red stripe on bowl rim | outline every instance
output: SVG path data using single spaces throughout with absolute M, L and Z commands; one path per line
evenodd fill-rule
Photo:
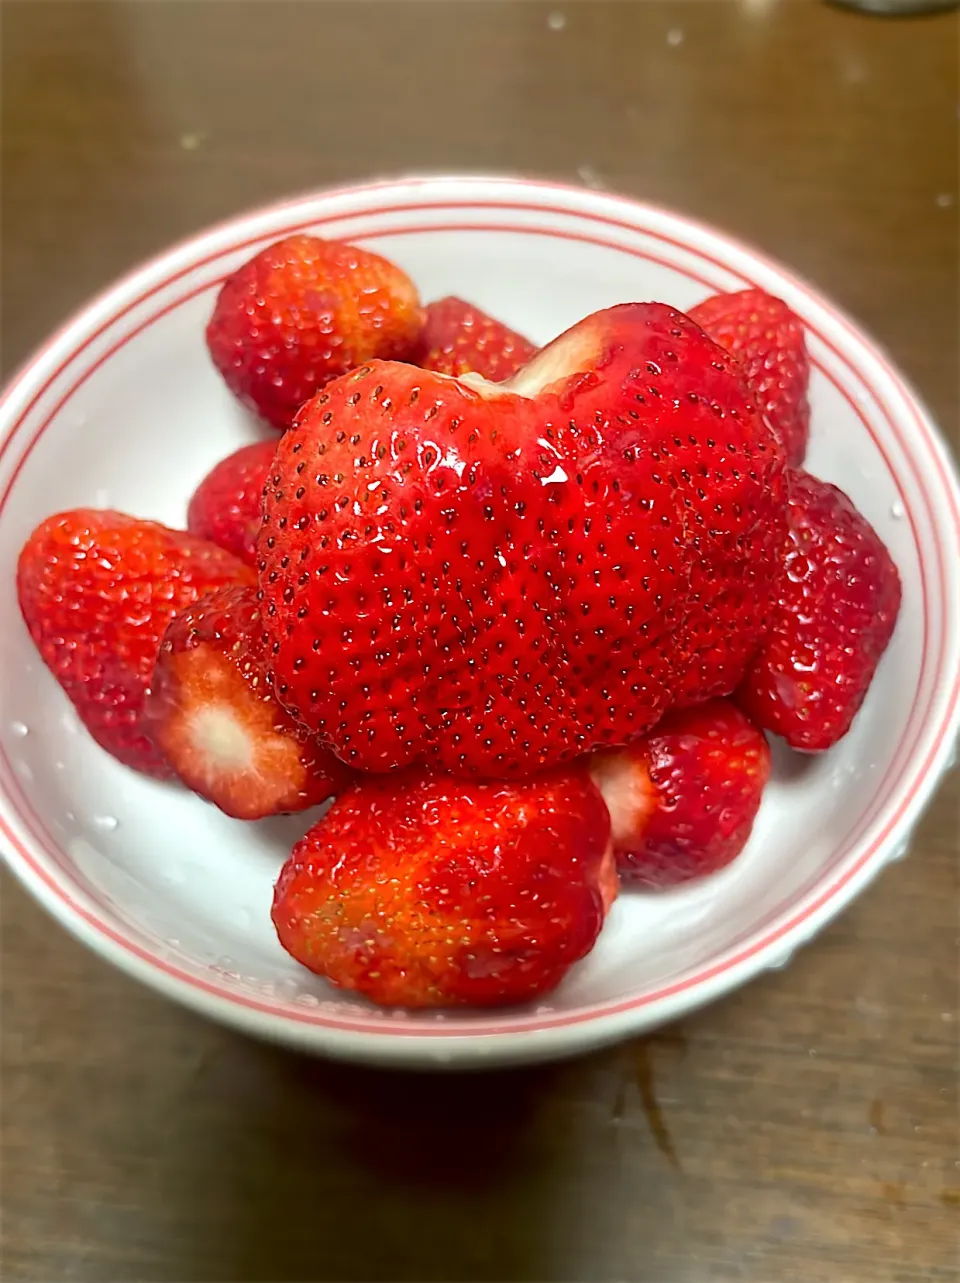
M 520 1017 L 441 1024 L 411 1019 L 397 1025 L 323 1014 L 287 1003 L 260 1000 L 180 968 L 128 938 L 71 896 L 1 816 L 0 831 L 31 871 L 69 912 L 148 967 L 170 978 L 187 1002 L 193 989 L 217 999 L 229 1019 L 231 1006 L 332 1031 L 392 1041 L 397 1036 L 439 1038 L 513 1034 L 566 1027 L 645 1008 L 725 976 L 800 931 L 821 909 L 831 904 L 864 871 L 897 827 L 934 784 L 929 775 L 949 738 L 960 695 L 959 671 L 930 748 L 893 815 L 867 849 L 814 899 L 767 934 L 755 927 L 748 934 L 749 944 L 708 967 L 641 995 L 536 1018 Z M 634 219 L 628 222 L 591 211 L 535 202 L 476 199 L 466 189 L 461 200 L 408 202 L 310 217 L 236 241 L 173 272 L 118 310 L 69 352 L 33 396 L 0 446 L 1 459 L 36 404 L 83 351 L 138 306 L 197 269 L 244 248 L 327 223 L 412 211 L 455 214 L 466 209 L 492 209 L 558 215 L 616 228 L 658 240 L 742 280 L 744 288 L 756 284 L 742 270 L 696 246 L 643 224 L 642 217 L 668 220 L 691 235 L 718 243 L 728 252 L 755 261 L 828 316 L 879 366 L 910 410 L 916 432 L 934 461 L 960 539 L 960 504 L 943 451 L 903 380 L 848 319 L 805 283 L 758 253 L 707 227 L 657 207 L 605 196 L 602 203 L 624 208 Z M 162 254 L 98 297 L 48 341 L 21 371 L 0 402 L 0 413 L 74 327 L 141 276 L 147 278 L 172 257 L 233 228 L 248 228 L 260 218 L 275 220 L 288 211 L 303 213 L 316 194 L 229 221 Z M 0 514 L 33 446 L 80 385 L 118 349 L 170 310 L 219 285 L 216 279 L 157 309 L 82 373 L 47 416 L 21 456 L 0 501 Z M 456 223 L 454 229 L 544 235 L 584 241 L 660 263 L 711 289 L 729 288 L 687 267 L 611 240 L 542 226 Z M 881 396 L 829 338 L 806 321 L 811 332 L 833 357 L 868 389 L 909 464 L 926 507 L 931 530 L 938 532 L 930 496 L 913 456 Z M 2 761 L 12 792 L 19 794 L 27 814 L 13 806 L 18 821 L 56 866 L 63 855 L 25 797 L 4 755 Z M 842 393 L 870 432 L 896 485 L 894 467 L 858 404 L 835 375 L 818 362 L 817 369 Z M 598 198 L 579 189 L 519 180 L 502 180 L 506 189 L 534 189 L 562 197 Z M 830 867 L 846 859 L 884 800 L 886 776 L 846 848 Z M 923 551 L 911 506 L 903 495 L 923 577 L 925 616 L 924 665 L 927 659 L 928 593 Z M 441 231 L 444 227 L 429 225 L 384 228 L 348 236 L 350 240 Z M 354 198 L 397 186 L 390 182 L 320 193 L 327 198 Z M 949 592 L 942 541 L 935 539 L 942 601 Z M 942 659 L 948 639 L 943 614 L 938 658 Z M 914 756 L 923 726 L 915 731 L 905 758 Z M 435 186 L 437 179 L 403 181 L 406 187 Z M 914 720 L 923 680 L 923 669 L 907 725 Z M 936 686 L 927 695 L 928 706 L 937 694 Z M 479 180 L 485 189 L 497 180 Z M 34 815 L 43 837 L 28 817 Z

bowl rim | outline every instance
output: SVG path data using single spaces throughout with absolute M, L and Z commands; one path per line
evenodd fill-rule
M 881 804 L 872 825 L 883 825 L 870 844 L 860 835 L 836 875 L 797 911 L 780 910 L 773 924 L 756 928 L 724 958 L 649 992 L 552 1014 L 552 1019 L 481 1013 L 469 1024 L 354 1019 L 259 999 L 184 971 L 111 926 L 101 914 L 76 901 L 43 853 L 48 849 L 29 816 L 42 823 L 7 769 L 8 786 L 0 785 L 0 848 L 7 864 L 38 901 L 81 941 L 139 980 L 194 1009 L 253 1034 L 328 1054 L 396 1063 L 536 1059 L 594 1046 L 663 1022 L 718 997 L 767 967 L 783 965 L 790 955 L 845 907 L 888 860 L 903 852 L 911 830 L 947 766 L 960 723 L 960 625 L 944 609 L 942 653 L 955 656 L 956 673 L 938 671 L 939 684 L 930 697 L 938 722 L 917 737 L 900 775 L 913 777 Z M 818 330 L 816 336 L 844 362 L 856 357 L 856 369 L 887 418 L 892 397 L 908 410 L 916 431 L 905 451 L 920 481 L 920 467 L 939 476 L 939 502 L 928 501 L 931 526 L 937 533 L 938 556 L 960 545 L 960 487 L 950 458 L 919 398 L 879 348 L 843 312 L 799 276 L 736 239 L 694 219 L 651 203 L 559 183 L 505 176 L 437 174 L 322 189 L 256 208 L 184 239 L 130 271 L 75 313 L 14 374 L 0 398 L 0 460 L 37 401 L 83 348 L 139 304 L 206 262 L 294 230 L 288 219 L 302 215 L 303 226 L 383 211 L 362 204 L 374 197 L 394 195 L 396 211 L 473 207 L 534 210 L 580 218 L 666 240 L 750 284 L 758 270 L 820 314 L 832 338 Z M 960 600 L 960 558 L 939 567 L 949 600 Z M 1 509 L 35 440 L 22 456 L 0 500 Z M 434 192 L 435 202 L 409 199 Z M 597 242 L 621 250 L 625 247 L 609 239 Z M 953 520 L 954 543 L 943 530 Z M 539 233 L 532 225 L 511 230 Z

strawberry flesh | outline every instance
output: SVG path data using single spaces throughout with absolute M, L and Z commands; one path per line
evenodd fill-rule
M 351 772 L 291 719 L 272 694 L 263 671 L 262 630 L 256 591 L 253 587 L 226 588 L 201 598 L 172 621 L 163 639 L 147 697 L 144 720 L 180 780 L 229 815 L 246 820 L 301 810 L 320 803 L 337 791 Z
M 276 440 L 245 445 L 219 462 L 203 479 L 192 496 L 188 506 L 187 527 L 191 533 L 217 544 L 251 566 L 256 565 L 256 543 L 262 518 L 261 509 L 262 494 L 276 448 Z
M 573 769 L 518 783 L 484 783 L 410 772 L 386 779 L 370 778 L 352 785 L 294 849 L 276 885 L 272 917 L 282 945 L 301 963 L 344 989 L 355 990 L 379 1004 L 413 1007 L 502 1004 L 533 999 L 555 987 L 572 964 L 592 949 L 616 886 L 606 808 L 585 770 Z
M 17 575 L 19 607 L 35 645 L 97 742 L 119 760 L 143 772 L 164 779 L 172 772 L 150 731 L 141 723 L 144 697 L 166 627 L 175 614 L 207 592 L 226 585 L 254 583 L 254 573 L 233 556 L 209 542 L 153 522 L 138 520 L 114 511 L 76 509 L 47 518 L 30 536 L 20 553 Z
M 856 716 L 895 627 L 901 600 L 900 578 L 892 558 L 877 533 L 842 491 L 799 470 L 789 472 L 789 537 L 771 631 L 747 673 L 737 699 L 758 724 L 784 737 L 793 748 L 813 752 L 827 750 L 846 734 Z

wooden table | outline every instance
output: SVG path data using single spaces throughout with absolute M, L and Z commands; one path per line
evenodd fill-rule
M 368 1071 L 299 1059 L 207 1024 L 127 980 L 68 939 L 7 879 L 3 894 L 3 1279 L 112 1280 L 634 1280 L 646 1283 L 916 1283 L 958 1276 L 958 795 L 954 776 L 919 829 L 912 853 L 790 966 L 658 1036 L 560 1067 L 441 1079 Z M 413 170 L 510 170 L 599 184 L 689 211 L 763 247 L 823 287 L 880 338 L 913 379 L 946 429 L 957 428 L 957 25 L 953 16 L 908 20 L 866 18 L 806 0 L 664 3 L 190 3 L 96 4 L 6 3 L 3 13 L 3 365 L 8 371 L 89 293 L 166 243 L 250 205 L 321 184 Z

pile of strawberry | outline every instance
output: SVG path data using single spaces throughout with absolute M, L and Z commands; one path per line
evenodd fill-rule
M 422 307 L 413 284 L 395 265 L 355 247 L 297 235 L 261 252 L 224 283 L 206 333 L 211 358 L 234 394 L 282 435 L 243 448 L 213 468 L 190 499 L 186 532 L 110 511 L 74 510 L 45 520 L 23 546 L 17 575 L 21 611 L 36 645 L 97 742 L 125 764 L 159 778 L 176 777 L 231 816 L 249 820 L 337 799 L 294 849 L 276 885 L 272 917 L 282 945 L 305 966 L 380 1003 L 413 1006 L 518 1002 L 547 992 L 593 945 L 620 884 L 666 887 L 725 867 L 745 846 L 771 766 L 765 729 L 803 751 L 825 751 L 849 730 L 894 627 L 901 597 L 897 571 L 883 543 L 843 493 L 805 473 L 808 364 L 802 325 L 785 304 L 756 290 L 710 298 L 685 315 L 663 304 L 624 304 L 590 316 L 542 350 L 457 298 Z

